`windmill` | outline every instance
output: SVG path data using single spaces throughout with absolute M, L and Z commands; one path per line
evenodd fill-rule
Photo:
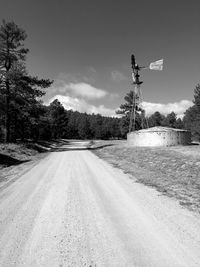
M 144 69 L 157 70 L 162 70 L 163 68 L 163 59 L 150 63 L 150 65 L 149 66 L 141 67 L 137 64 L 136 65 L 135 57 L 132 53 L 131 58 L 132 78 L 133 84 L 134 86 L 132 103 L 131 108 L 130 119 L 129 128 L 129 132 L 134 131 L 135 129 L 136 115 L 136 111 L 142 111 L 142 103 L 143 99 L 142 98 L 141 85 L 143 82 L 144 81 L 140 81 L 139 76 L 140 78 L 139 71 L 140 71 Z

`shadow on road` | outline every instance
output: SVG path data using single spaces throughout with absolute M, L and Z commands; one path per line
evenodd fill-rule
M 104 144 L 106 145 L 102 145 L 94 147 L 88 148 L 90 150 L 96 150 L 101 149 L 105 147 L 113 146 L 115 144 Z
M 50 152 L 56 152 L 73 151 L 90 150 L 95 150 L 105 148 L 103 147 L 113 146 L 113 144 L 103 144 L 105 145 L 99 144 L 101 145 L 96 144 L 92 141 L 73 141 L 75 140 L 69 141 L 63 140 L 59 145 L 54 147 L 50 149 Z
M 58 139 L 60 140 L 54 140 L 48 141 L 40 140 L 36 142 L 32 141 L 26 140 L 26 147 L 37 151 L 40 153 L 41 153 L 53 150 L 58 148 L 64 145 L 68 145 L 70 144 L 70 140 Z

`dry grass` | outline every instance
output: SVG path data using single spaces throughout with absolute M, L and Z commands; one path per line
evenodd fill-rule
M 101 144 L 102 148 L 93 150 L 95 154 L 109 162 L 114 166 L 119 168 L 130 175 L 130 177 L 136 181 L 155 188 L 160 192 L 170 197 L 173 197 L 179 200 L 180 204 L 188 208 L 188 209 L 200 212 L 200 146 L 195 146 L 156 148 L 140 148 L 128 147 L 125 142 L 114 143 L 111 142 L 112 146 L 107 142 L 105 147 L 102 142 Z

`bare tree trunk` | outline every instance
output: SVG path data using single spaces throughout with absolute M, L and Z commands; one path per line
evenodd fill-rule
M 6 80 L 6 107 L 5 122 L 5 141 L 7 144 L 10 140 L 10 87 L 9 82 L 10 81 Z

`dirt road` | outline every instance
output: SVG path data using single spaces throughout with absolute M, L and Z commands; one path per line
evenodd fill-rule
M 53 152 L 27 173 L 6 188 L 2 188 L 0 192 L 0 266 L 60 266 L 157 266 L 188 266 L 200 266 L 200 217 L 182 208 L 173 200 L 161 196 L 154 190 L 134 182 L 119 170 L 115 169 L 103 161 L 99 159 L 88 150 L 79 150 L 77 146 L 75 151 L 72 143 L 70 147 L 62 147 L 58 152 Z

